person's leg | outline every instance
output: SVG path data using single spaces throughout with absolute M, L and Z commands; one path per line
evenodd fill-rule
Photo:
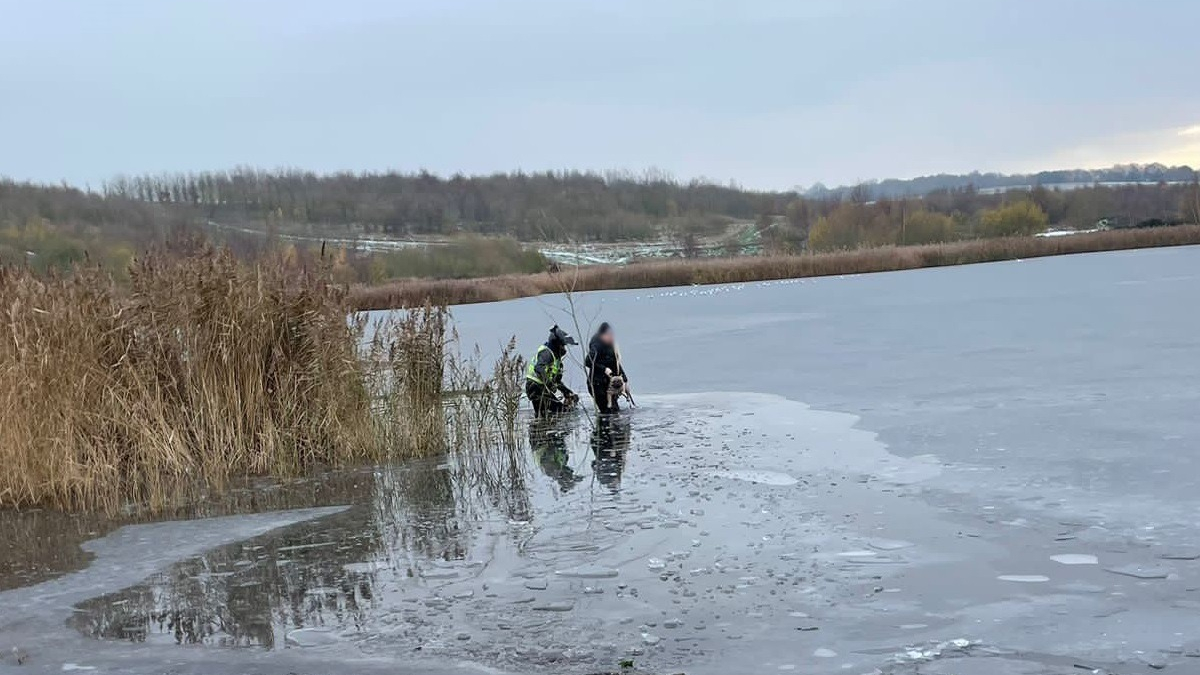
M 566 409 L 566 405 L 545 387 L 536 383 L 529 383 L 526 388 L 526 393 L 534 408 L 536 417 L 542 417 L 556 415 L 563 413 Z
M 527 382 L 526 387 L 526 394 L 533 406 L 536 417 L 543 417 L 546 413 L 544 410 L 544 396 L 545 388 L 537 383 Z
M 602 414 L 607 414 L 612 411 L 608 403 L 607 386 L 595 381 L 590 381 L 588 387 L 589 392 L 595 404 L 597 411 Z

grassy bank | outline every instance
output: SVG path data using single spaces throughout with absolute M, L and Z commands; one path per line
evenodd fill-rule
M 419 306 L 427 302 L 446 304 L 463 304 L 498 301 L 572 290 L 576 291 L 642 288 L 753 281 L 889 271 L 1102 251 L 1200 244 L 1200 225 L 1182 226 L 1119 230 L 1055 237 L 1011 237 L 914 246 L 884 247 L 815 254 L 636 263 L 624 267 L 600 266 L 560 272 L 454 280 L 412 280 L 352 289 L 349 301 L 360 311 Z
M 519 362 L 509 353 L 486 375 L 456 355 L 445 310 L 428 306 L 373 324 L 346 320 L 350 307 L 344 287 L 333 282 L 328 263 L 304 270 L 280 262 L 238 263 L 229 252 L 191 241 L 173 251 L 149 254 L 132 267 L 128 287 L 95 268 L 78 268 L 70 275 L 41 274 L 28 267 L 0 268 L 0 304 L 4 310 L 0 351 L 0 506 L 48 506 L 66 509 L 162 509 L 188 501 L 191 491 L 221 488 L 233 476 L 294 474 L 320 467 L 375 462 L 388 458 L 443 453 L 458 443 L 475 442 L 502 428 L 511 435 L 513 406 L 494 403 L 519 396 Z M 447 391 L 470 392 L 447 406 Z

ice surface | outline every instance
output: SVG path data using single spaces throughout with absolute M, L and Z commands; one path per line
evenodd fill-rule
M 308 544 L 314 538 L 262 539 L 208 553 L 178 569 L 161 564 L 116 577 L 92 578 L 55 611 L 10 610 L 29 597 L 0 596 L 0 634 L 40 635 L 58 659 L 143 675 L 170 667 L 181 675 L 242 673 L 247 654 L 266 672 L 558 672 L 606 672 L 633 653 L 639 671 L 699 675 L 773 671 L 793 664 L 799 672 L 904 672 L 888 661 L 909 640 L 924 653 L 932 641 L 976 635 L 1009 651 L 997 656 L 975 647 L 923 664 L 920 672 L 1041 675 L 1092 662 L 1114 672 L 1149 672 L 1136 653 L 1158 654 L 1200 632 L 1200 614 L 1174 603 L 1200 584 L 1200 567 L 1180 563 L 1169 578 L 1135 582 L 1089 567 L 1059 567 L 1047 559 L 1064 551 L 1056 537 L 1073 536 L 1069 551 L 1096 552 L 1109 567 L 1200 542 L 1195 513 L 1200 499 L 1185 449 L 1200 441 L 1196 391 L 1200 362 L 1186 337 L 1198 334 L 1194 282 L 1162 281 L 1198 269 L 1200 249 L 1178 249 L 761 285 L 575 295 L 584 312 L 616 322 L 642 406 L 622 415 L 633 427 L 622 467 L 600 471 L 606 451 L 583 414 L 572 420 L 564 462 L 537 462 L 555 451 L 526 454 L 530 468 L 468 483 L 426 466 L 394 479 L 396 491 L 339 520 L 338 528 L 314 528 L 339 545 L 298 549 L 277 566 L 273 547 Z M 89 622 L 144 616 L 170 597 L 212 599 L 185 607 L 196 616 L 243 622 L 225 603 L 249 603 L 274 631 L 296 616 L 312 627 L 317 616 L 347 639 L 310 649 L 236 650 L 80 638 L 63 627 L 76 601 L 94 600 L 81 615 Z M 522 332 L 522 353 L 533 353 L 534 331 L 563 301 L 550 297 L 455 309 L 465 344 L 497 345 L 497 326 Z M 178 541 L 126 542 L 130 550 L 172 559 L 213 550 L 235 532 L 192 546 L 186 529 Z M 1049 573 L 1056 583 L 996 584 L 988 579 L 1005 571 Z M 767 470 L 798 482 L 783 486 L 729 476 Z M 620 570 L 618 577 L 574 578 L 555 573 L 585 567 Z M 457 577 L 431 580 L 419 574 L 442 564 Z M 911 542 L 900 557 L 874 537 Z M 650 392 L 703 392 L 717 386 L 755 390 L 655 396 Z M 833 662 L 804 657 L 818 648 L 839 654 Z M 549 579 L 544 591 L 524 590 L 527 579 Z M 254 571 L 222 576 L 244 559 Z M 571 602 L 570 612 L 533 608 Z M 840 557 L 854 550 L 873 550 L 875 556 Z M 1107 583 L 1100 593 L 1076 584 Z M 666 638 L 647 646 L 642 633 Z
M 1200 560 L 1200 552 L 1188 550 L 1190 551 L 1178 551 L 1162 553 L 1157 556 L 1161 559 L 1170 560 L 1191 561 L 1196 560 Z
M 1098 560 L 1097 556 L 1089 554 L 1059 554 L 1049 557 L 1053 561 L 1065 565 L 1094 565 L 1098 564 Z
M 1041 583 L 1050 581 L 1049 577 L 1042 575 L 1001 575 L 996 578 L 1003 581 L 1022 583 Z
M 1144 565 L 1134 563 L 1115 567 L 1106 568 L 1107 571 L 1117 574 L 1131 577 L 1139 579 L 1166 579 L 1171 573 L 1170 569 L 1162 566 Z
M 599 566 L 586 565 L 563 570 L 559 570 L 554 573 L 559 576 L 571 578 L 596 579 L 617 577 L 619 573 L 617 569 Z
M 641 532 L 647 539 L 630 545 L 620 579 L 639 591 L 638 602 L 663 589 L 663 613 L 710 626 L 707 632 L 670 631 L 670 648 L 690 653 L 678 660 L 638 660 L 650 672 L 770 672 L 785 663 L 810 673 L 841 670 L 863 674 L 888 669 L 861 652 L 896 647 L 898 625 L 927 624 L 919 636 L 942 639 L 983 633 L 991 643 L 1022 650 L 1023 655 L 928 663 L 930 673 L 1037 674 L 1072 670 L 1072 662 L 1101 664 L 1113 672 L 1142 672 L 1133 653 L 1163 651 L 1178 632 L 1200 636 L 1196 613 L 1170 609 L 1172 602 L 1200 583 L 1200 567 L 1180 564 L 1178 578 L 1131 584 L 1095 565 L 1067 567 L 1048 559 L 1063 553 L 1095 554 L 1106 568 L 1200 542 L 1196 514 L 1200 499 L 1187 449 L 1200 443 L 1196 381 L 1200 381 L 1200 355 L 1186 337 L 1200 334 L 1200 313 L 1194 312 L 1200 248 L 1190 247 L 792 282 L 574 295 L 580 314 L 615 322 L 640 391 L 692 392 L 736 385 L 742 391 L 660 398 L 644 395 L 630 417 L 673 432 L 693 414 L 712 416 L 707 443 L 683 433 L 635 441 L 625 481 L 647 467 L 668 464 L 683 481 L 649 475 L 648 486 L 666 482 L 678 501 L 667 503 L 642 491 L 638 497 L 695 521 L 704 544 L 679 572 L 701 597 L 738 608 L 717 619 L 704 614 L 667 581 L 641 563 L 688 542 L 662 543 L 663 528 Z M 740 612 L 757 601 L 818 616 L 819 633 L 796 633 L 794 618 L 782 617 L 793 637 L 815 637 L 844 656 L 828 668 L 798 661 L 775 628 L 742 628 L 743 645 L 717 642 L 720 622 L 754 623 Z M 496 326 L 538 325 L 565 302 L 553 297 L 455 309 L 467 342 L 495 343 Z M 864 565 L 835 554 L 860 548 L 891 553 L 871 543 L 874 536 L 909 541 L 902 564 Z M 791 487 L 748 484 L 755 494 L 713 471 L 775 470 L 803 482 Z M 766 509 L 798 523 L 789 533 L 767 519 L 737 518 L 740 510 Z M 1006 572 L 1053 577 L 1052 583 L 998 584 L 986 580 Z M 824 410 L 858 415 L 848 427 Z M 750 575 L 765 581 L 738 589 L 738 577 Z M 689 505 L 691 488 L 709 499 Z M 831 594 L 825 580 L 838 580 L 843 590 Z M 779 577 L 778 582 L 764 571 L 767 558 Z M 879 586 L 904 592 L 871 594 Z M 1070 536 L 1066 551 L 1054 539 Z
M 738 470 L 719 471 L 712 474 L 718 477 L 745 481 L 763 485 L 783 487 L 796 485 L 799 480 L 785 473 L 765 470 L 737 469 Z
M 336 633 L 328 629 L 312 628 L 304 628 L 291 631 L 287 633 L 286 638 L 288 644 L 298 647 L 312 647 L 332 644 L 337 642 L 341 639 Z
M 878 538 L 868 540 L 868 545 L 873 548 L 883 551 L 893 551 L 911 547 L 914 545 L 911 542 L 902 540 Z
M 574 609 L 574 601 L 558 601 L 556 602 L 550 602 L 533 605 L 532 609 L 539 611 L 558 612 L 567 612 Z

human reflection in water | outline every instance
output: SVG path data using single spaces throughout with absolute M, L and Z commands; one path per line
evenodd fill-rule
M 529 442 L 535 458 L 544 473 L 554 479 L 559 485 L 562 492 L 567 492 L 584 479 L 576 474 L 570 464 L 567 443 L 567 436 L 569 429 L 564 423 L 565 418 L 560 416 L 555 418 L 539 418 L 532 421 L 529 428 Z
M 630 445 L 631 431 L 628 419 L 618 414 L 599 414 L 589 442 L 594 453 L 593 470 L 598 481 L 614 493 L 620 490 L 621 480 L 626 460 L 626 453 Z

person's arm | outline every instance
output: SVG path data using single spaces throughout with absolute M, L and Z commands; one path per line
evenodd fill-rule
M 573 398 L 576 397 L 575 393 L 570 389 L 562 382 L 561 377 L 557 385 L 560 392 L 565 396 L 569 398 Z
M 551 370 L 554 358 L 549 350 L 540 350 L 537 355 L 534 367 L 534 372 L 538 378 L 548 390 L 553 391 L 555 384 L 552 380 L 551 375 Z
M 553 382 L 551 386 L 561 392 L 568 401 L 574 398 L 577 398 L 573 391 L 564 384 L 563 379 L 564 372 L 561 368 L 555 382 Z

